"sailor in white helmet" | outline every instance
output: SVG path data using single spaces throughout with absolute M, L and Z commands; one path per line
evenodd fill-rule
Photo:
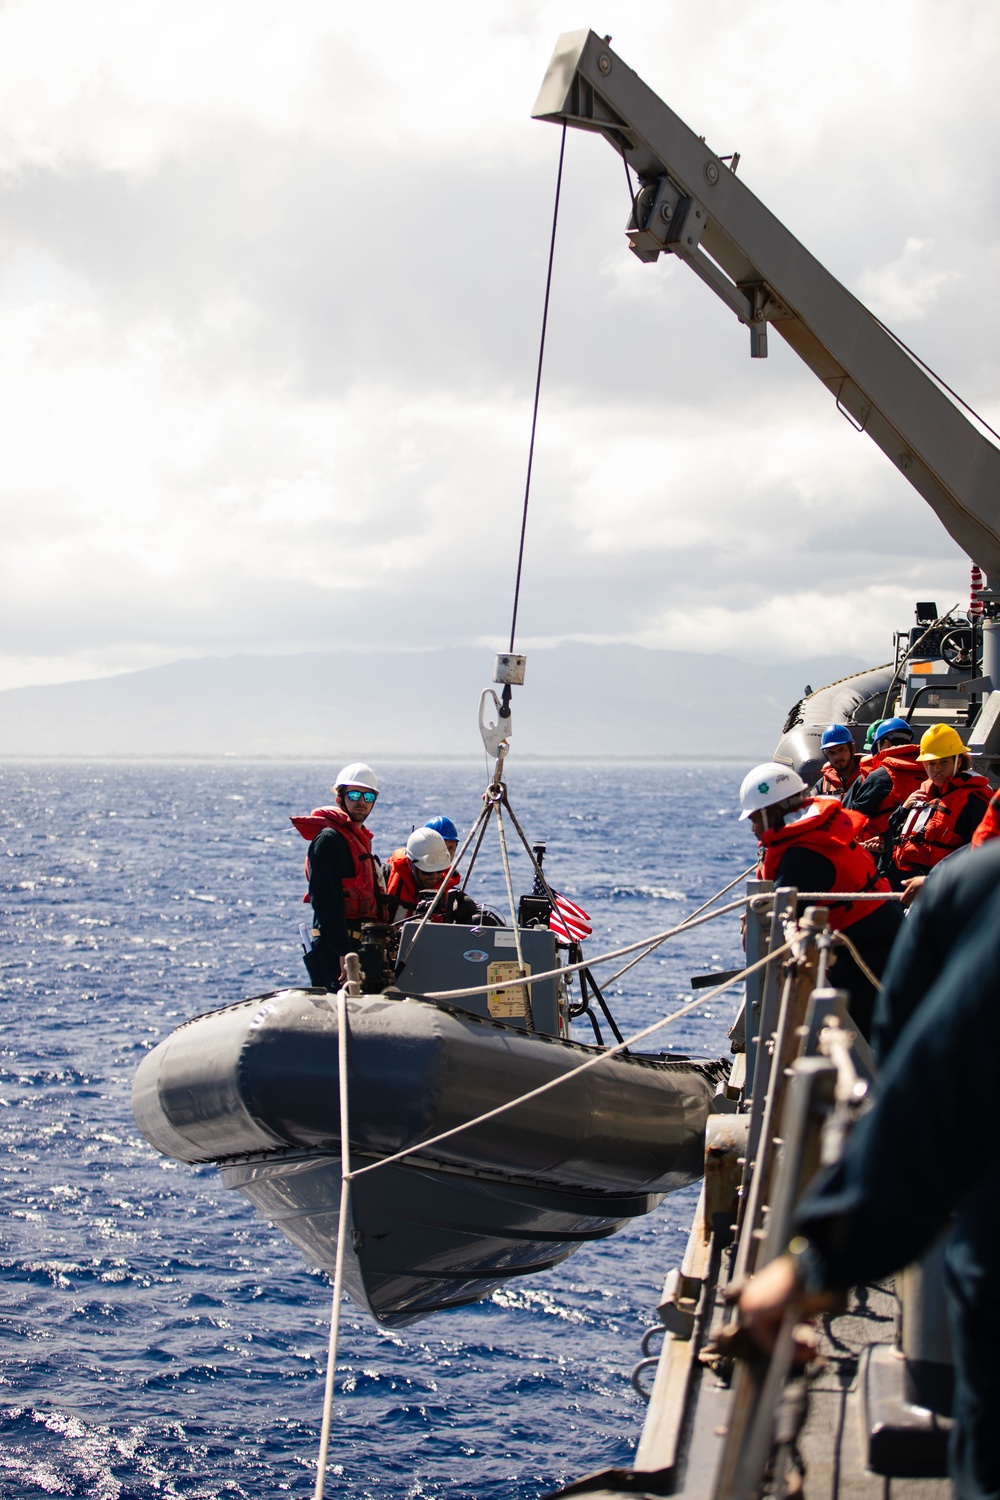
M 773 881 L 775 888 L 790 887 L 810 893 L 874 894 L 889 891 L 889 883 L 879 875 L 873 856 L 859 841 L 863 816 L 845 810 L 836 797 L 809 797 L 806 782 L 789 766 L 769 761 L 750 770 L 740 787 L 741 821 L 749 821 L 760 844 L 759 878 Z M 819 899 L 806 903 L 827 906 L 831 931 L 845 931 L 869 969 L 879 978 L 903 918 L 897 904 L 875 900 L 854 902 Z M 837 944 L 832 984 L 849 992 L 851 1016 L 866 1039 L 870 1033 L 876 990 L 843 944 Z
M 290 818 L 301 835 L 310 841 L 305 866 L 309 887 L 307 897 L 314 911 L 313 947 L 305 955 L 306 966 L 314 985 L 335 989 L 341 979 L 344 954 L 357 949 L 363 923 L 379 921 L 384 914 L 384 882 L 380 863 L 372 851 L 372 836 L 365 824 L 377 801 L 380 786 L 373 770 L 362 762 L 353 762 L 339 772 L 334 783 L 335 805 L 315 808 L 310 815 Z
M 438 903 L 432 921 L 471 924 L 480 916 L 480 909 L 472 899 L 459 889 L 460 881 L 457 871 L 448 874 L 453 858 L 446 839 L 436 828 L 425 826 L 411 831 L 404 847 L 396 850 L 386 862 L 385 870 L 391 920 L 399 922 L 414 914 L 424 897 L 431 895 L 447 880 L 447 890 Z

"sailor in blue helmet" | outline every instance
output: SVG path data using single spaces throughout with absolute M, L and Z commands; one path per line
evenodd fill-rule
M 881 1048 L 876 1107 L 852 1130 L 843 1159 L 823 1173 L 794 1212 L 788 1253 L 770 1261 L 747 1285 L 740 1298 L 741 1319 L 763 1348 L 771 1348 L 797 1285 L 804 1286 L 806 1315 L 834 1306 L 847 1289 L 883 1277 L 911 1263 L 945 1232 L 945 1292 L 955 1365 L 949 1468 L 958 1500 L 996 1500 L 1000 1493 L 1000 1424 L 997 1420 L 996 1350 L 1000 1339 L 1000 1155 L 996 1143 L 995 1101 L 1000 1081 L 1000 853 L 988 846 L 951 857 L 931 873 L 911 925 L 908 921 L 886 973 L 876 1032 Z M 889 1024 L 903 1022 L 895 1038 Z M 914 998 L 919 1006 L 907 1020 Z
M 444 815 L 439 815 L 429 820 L 424 826 L 438 832 L 445 842 L 449 855 L 453 859 L 457 850 L 459 839 L 457 829 L 452 820 Z
M 858 754 L 852 732 L 845 724 L 830 724 L 822 734 L 821 745 L 826 762 L 817 790 L 819 795 L 842 798 L 849 787 L 862 775 L 862 759 Z

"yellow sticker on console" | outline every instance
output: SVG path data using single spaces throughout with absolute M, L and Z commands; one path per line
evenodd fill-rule
M 525 1018 L 527 1010 L 527 990 L 525 985 L 499 991 L 490 989 L 487 994 L 487 1004 L 490 1017 L 499 1019 Z M 519 970 L 516 961 L 493 961 L 487 965 L 486 980 L 488 986 L 519 978 Z M 530 975 L 531 965 L 525 964 L 525 972 Z

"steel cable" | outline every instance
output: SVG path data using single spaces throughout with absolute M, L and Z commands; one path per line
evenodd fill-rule
M 514 652 L 515 637 L 530 491 L 534 453 L 551 286 L 567 127 L 564 121 L 562 128 L 547 272 L 532 418 L 526 478 L 519 543 L 511 624 L 509 652 Z

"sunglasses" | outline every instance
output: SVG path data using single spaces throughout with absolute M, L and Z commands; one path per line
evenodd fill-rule
M 372 805 L 376 800 L 379 793 L 369 790 L 349 789 L 345 791 L 347 800 L 353 803 L 357 803 L 362 800 L 367 804 Z

